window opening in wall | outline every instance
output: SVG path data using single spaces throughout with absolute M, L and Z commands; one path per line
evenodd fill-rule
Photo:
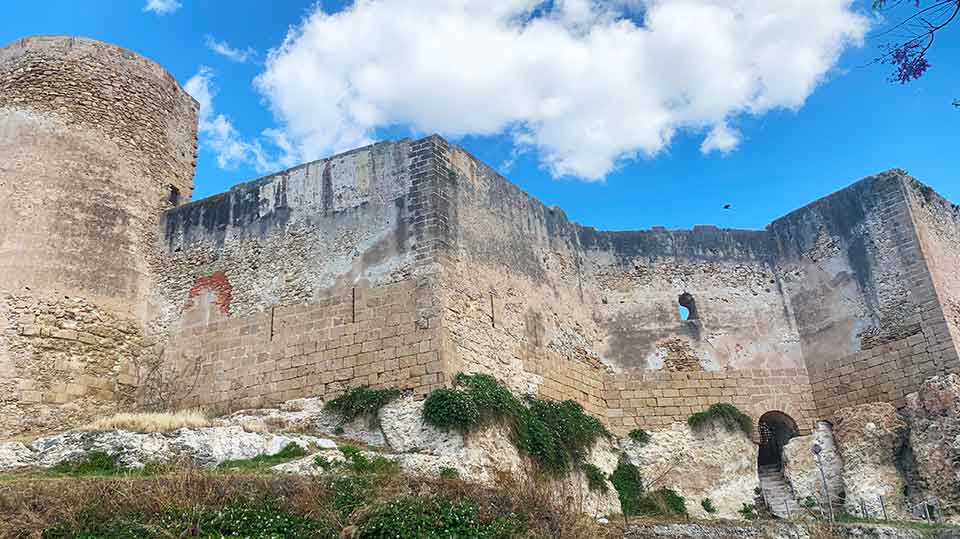
M 678 307 L 681 320 L 697 320 L 698 318 L 695 301 L 692 295 L 686 292 L 685 292 L 678 297 Z
M 180 201 L 180 192 L 175 186 L 171 185 L 169 187 L 169 196 L 168 200 L 171 204 L 175 206 L 179 205 Z

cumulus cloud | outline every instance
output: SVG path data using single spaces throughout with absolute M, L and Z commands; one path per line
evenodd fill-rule
M 522 151 L 534 150 L 553 175 L 599 180 L 625 159 L 654 155 L 668 146 L 678 131 L 704 135 L 702 151 L 731 151 L 741 138 L 727 123 L 740 114 L 761 114 L 774 108 L 798 109 L 835 64 L 845 47 L 861 44 L 869 20 L 853 9 L 851 0 L 504 0 L 493 2 L 477 0 L 358 0 L 340 12 L 326 12 L 318 5 L 271 53 L 255 84 L 272 109 L 291 151 L 300 159 L 312 159 L 369 142 L 381 126 L 406 126 L 419 133 L 438 132 L 447 136 L 508 134 Z
M 252 166 L 259 173 L 267 172 L 292 165 L 290 158 L 293 154 L 289 143 L 284 134 L 271 129 L 265 130 L 262 135 L 283 153 L 278 157 L 265 150 L 259 140 L 245 141 L 227 116 L 215 112 L 213 102 L 216 92 L 213 82 L 214 73 L 209 67 L 201 66 L 196 74 L 184 84 L 184 90 L 197 100 L 200 106 L 198 128 L 201 146 L 210 150 L 216 154 L 218 166 L 224 169 L 233 169 L 240 165 Z
M 731 128 L 725 123 L 719 123 L 712 127 L 701 145 L 701 152 L 707 154 L 713 151 L 718 151 L 722 153 L 727 153 L 733 150 L 740 142 L 740 132 Z
M 164 15 L 172 13 L 178 10 L 182 5 L 178 0 L 147 0 L 147 1 L 142 11 L 148 12 L 152 12 L 158 15 Z
M 205 44 L 210 50 L 235 62 L 242 63 L 246 61 L 256 53 L 251 47 L 242 50 L 232 47 L 225 41 L 218 41 L 210 35 L 205 36 Z

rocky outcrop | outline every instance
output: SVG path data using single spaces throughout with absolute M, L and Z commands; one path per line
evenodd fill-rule
M 908 394 L 902 413 L 909 423 L 909 445 L 913 454 L 912 460 L 914 485 L 924 497 L 937 497 L 948 519 L 955 521 L 960 520 L 960 436 L 960 376 L 952 374 L 930 378 L 923 383 L 917 393 Z
M 650 432 L 650 441 L 642 445 L 629 439 L 622 445 L 631 462 L 639 467 L 647 481 L 657 481 L 653 488 L 661 486 L 672 488 L 685 497 L 688 513 L 699 518 L 742 518 L 738 512 L 744 504 L 754 503 L 754 489 L 758 487 L 757 462 L 757 446 L 742 432 L 729 432 L 717 423 L 695 431 L 685 424 L 675 423 L 666 430 Z M 700 504 L 704 498 L 709 498 L 718 511 L 709 515 Z
M 836 445 L 843 462 L 842 475 L 846 493 L 845 509 L 849 514 L 861 515 L 861 502 L 871 517 L 881 517 L 884 509 L 890 518 L 906 518 L 908 514 L 904 494 L 905 482 L 896 462 L 903 447 L 908 425 L 898 416 L 894 407 L 888 403 L 870 403 L 836 410 L 833 431 Z
M 423 422 L 422 417 L 423 402 L 404 397 L 387 405 L 380 412 L 380 424 L 386 444 L 398 454 L 384 456 L 398 462 L 404 470 L 418 475 L 437 476 L 443 468 L 455 468 L 461 477 L 468 481 L 494 485 L 499 474 L 506 474 L 517 480 L 526 480 L 528 468 L 523 458 L 510 441 L 505 427 L 493 425 L 464 436 L 456 432 L 443 432 Z M 569 507 L 578 507 L 584 512 L 597 515 L 616 513 L 620 511 L 619 499 L 611 484 L 606 492 L 590 492 L 584 475 L 576 472 L 557 480 L 555 491 Z M 607 440 L 599 440 L 588 456 L 587 462 L 595 465 L 608 475 L 617 466 L 618 450 Z
M 28 451 L 19 450 L 15 454 L 18 458 L 5 463 L 4 469 L 9 470 L 31 466 L 49 467 L 67 461 L 75 460 L 92 451 L 99 451 L 120 455 L 120 463 L 129 467 L 141 467 L 149 463 L 166 463 L 176 461 L 188 461 L 200 467 L 213 467 L 226 460 L 246 459 L 265 454 L 269 455 L 276 454 L 289 444 L 296 444 L 308 450 L 335 448 L 336 444 L 330 440 L 308 435 L 261 433 L 246 432 L 240 426 L 191 429 L 185 428 L 168 433 L 140 433 L 124 431 L 86 432 L 71 432 L 49 437 L 41 438 L 26 446 Z
M 783 476 L 791 487 L 798 502 L 803 505 L 812 498 L 822 504 L 826 501 L 823 492 L 823 477 L 825 476 L 830 501 L 836 503 L 843 499 L 844 490 L 843 479 L 843 463 L 836 449 L 832 429 L 829 423 L 821 421 L 817 423 L 815 428 L 811 434 L 792 438 L 783 448 Z M 823 475 L 812 450 L 815 444 L 820 447 L 820 459 L 822 463 Z
M 382 447 L 385 443 L 381 430 L 375 424 L 371 426 L 367 418 L 359 418 L 344 425 L 337 414 L 324 409 L 325 402 L 320 398 L 302 398 L 284 402 L 277 408 L 266 408 L 241 410 L 222 418 L 214 419 L 214 425 L 227 426 L 241 426 L 248 430 L 271 432 L 305 432 L 326 436 L 340 436 L 361 442 L 367 445 Z

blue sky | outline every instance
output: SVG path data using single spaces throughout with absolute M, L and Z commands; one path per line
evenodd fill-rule
M 589 93 L 563 79 L 582 51 L 610 50 L 583 37 L 598 27 L 626 40 L 638 38 L 604 13 L 574 20 L 572 8 L 549 31 L 497 34 L 496 25 L 454 44 L 463 29 L 456 14 L 424 14 L 431 22 L 403 22 L 405 14 L 368 9 L 366 18 L 303 20 L 319 8 L 329 15 L 342 10 L 343 3 L 180 0 L 179 9 L 163 14 L 144 10 L 146 1 L 45 1 L 6 4 L 0 42 L 36 34 L 81 35 L 112 42 L 143 54 L 166 67 L 183 85 L 200 74 L 211 94 L 211 110 L 198 161 L 195 198 L 210 195 L 306 156 L 316 157 L 353 141 L 421 135 L 436 130 L 457 142 L 547 204 L 560 205 L 571 219 L 600 228 L 635 229 L 659 225 L 680 229 L 700 224 L 759 229 L 775 218 L 866 175 L 894 167 L 903 168 L 954 201 L 960 202 L 960 110 L 949 105 L 960 93 L 960 22 L 940 34 L 930 56 L 931 70 L 920 80 L 905 86 L 889 84 L 887 66 L 863 66 L 878 53 L 875 24 L 862 47 L 847 43 L 821 76 L 801 65 L 797 81 L 807 75 L 823 82 L 798 97 L 790 79 L 766 105 L 748 91 L 745 98 L 730 89 L 742 75 L 713 57 L 702 59 L 687 51 L 705 50 L 685 32 L 667 33 L 677 48 L 635 57 L 659 76 L 622 81 L 611 54 L 584 55 L 584 73 L 598 66 L 609 81 L 583 78 Z M 391 62 L 394 54 L 428 57 L 424 64 L 403 65 L 409 76 L 377 70 L 374 84 L 350 100 L 350 121 L 344 122 L 341 109 L 318 106 L 337 77 L 362 77 L 375 59 Z M 633 21 L 667 25 L 667 14 L 624 9 Z M 266 52 L 280 47 L 292 27 L 301 34 L 270 67 Z M 649 137 L 665 131 L 648 128 L 665 109 L 675 118 L 663 124 L 673 132 L 666 140 Z M 215 118 L 222 115 L 235 146 L 216 145 Z M 537 59 L 549 46 L 564 52 L 538 77 Z M 250 56 L 242 63 L 211 50 L 211 39 Z M 573 112 L 554 119 L 542 112 L 554 103 L 574 103 Z M 272 131 L 293 139 L 296 151 L 284 153 L 269 135 Z M 808 40 L 816 25 L 797 19 L 797 40 Z M 502 41 L 529 64 L 519 65 L 495 48 Z M 643 102 L 654 91 L 672 103 L 664 109 Z M 713 129 L 720 136 L 718 149 L 705 152 L 705 139 Z M 849 10 L 840 6 L 836 25 L 823 23 L 825 40 Z M 251 156 L 253 144 L 260 144 L 267 158 L 258 164 Z M 792 32 L 780 30 L 776 39 L 791 49 Z M 743 29 L 729 28 L 739 39 L 771 39 L 769 35 L 743 36 Z M 615 143 L 621 131 L 634 142 L 624 150 Z M 727 47 L 720 32 L 706 50 Z M 867 15 L 866 3 L 855 2 L 852 10 Z M 255 78 L 269 71 L 268 84 L 255 85 Z M 581 125 L 596 123 L 598 131 L 581 131 Z M 235 159 L 217 161 L 232 147 Z M 614 161 L 591 159 L 610 151 Z M 645 0 L 619 0 L 625 5 L 643 5 Z M 536 13 L 523 23 L 534 30 Z M 434 41 L 409 36 L 439 34 Z M 611 95 L 624 117 L 611 110 Z M 824 4 L 842 5 L 844 0 L 819 0 Z M 572 34 L 558 42 L 558 31 Z M 776 65 L 760 75 L 780 72 Z

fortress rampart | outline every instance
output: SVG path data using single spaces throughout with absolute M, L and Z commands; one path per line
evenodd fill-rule
M 50 213 L 84 224 L 86 203 L 116 218 L 76 236 L 44 212 L 0 222 L 5 253 L 43 258 L 34 272 L 0 264 L 4 329 L 0 347 L 0 377 L 16 396 L 0 415 L 0 434 L 50 428 L 68 418 L 94 416 L 134 388 L 141 405 L 200 406 L 223 411 L 309 396 L 333 397 L 354 386 L 398 387 L 420 396 L 448 384 L 459 371 L 492 373 L 516 390 L 558 399 L 575 399 L 619 433 L 677 422 L 715 402 L 732 402 L 757 418 L 769 410 L 787 413 L 803 432 L 841 406 L 876 401 L 901 402 L 926 376 L 959 370 L 956 341 L 960 333 L 960 283 L 953 270 L 960 261 L 960 214 L 956 207 L 898 169 L 867 178 L 776 220 L 763 230 L 731 230 L 701 225 L 688 230 L 601 231 L 569 221 L 560 209 L 545 206 L 460 148 L 436 136 L 376 144 L 270 175 L 202 200 L 174 205 L 160 195 L 171 185 L 187 198 L 189 181 L 180 149 L 192 154 L 196 105 L 158 69 L 133 58 L 148 91 L 169 91 L 167 127 L 121 115 L 147 142 L 142 156 L 120 141 L 122 129 L 100 128 L 85 115 L 25 105 L 40 87 L 11 80 L 10 58 L 26 58 L 26 53 L 0 52 L 0 97 L 0 114 L 6 114 L 0 156 L 13 155 L 16 177 L 31 180 L 35 187 L 11 198 L 15 205 L 42 186 L 73 205 Z M 90 163 L 103 162 L 95 174 L 58 148 L 88 140 L 98 141 Z M 58 268 L 70 290 L 61 301 L 58 279 L 39 280 L 45 264 Z M 76 52 L 56 39 L 40 56 L 73 58 Z M 109 66 L 128 57 L 107 46 L 108 55 L 80 57 Z M 27 227 L 35 242 L 11 241 L 13 226 Z M 85 329 L 88 319 L 109 327 L 99 333 Z M 149 157 L 173 152 L 165 168 Z
M 60 424 L 113 410 L 125 399 L 121 379 L 133 384 L 130 367 L 142 355 L 144 324 L 150 318 L 154 256 L 161 212 L 191 194 L 196 146 L 197 103 L 161 67 L 133 53 L 94 40 L 58 36 L 21 39 L 0 49 L 0 180 L 5 195 L 0 198 L 0 394 L 0 434 Z

